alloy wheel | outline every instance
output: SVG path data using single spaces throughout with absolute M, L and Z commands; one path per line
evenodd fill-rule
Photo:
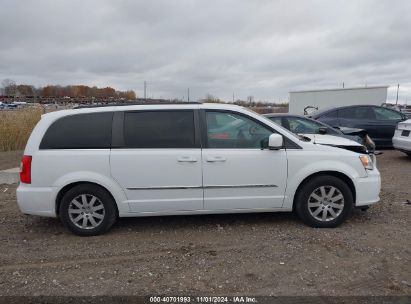
M 89 194 L 81 194 L 71 200 L 68 210 L 69 217 L 73 224 L 82 229 L 93 229 L 99 226 L 102 222 L 104 218 L 105 214 L 105 209 L 103 204 L 100 199 L 93 195 Z
M 310 195 L 308 201 L 308 209 L 311 215 L 316 219 L 323 222 L 335 220 L 342 212 L 344 208 L 344 196 L 338 188 L 331 186 L 322 186 L 315 189 Z

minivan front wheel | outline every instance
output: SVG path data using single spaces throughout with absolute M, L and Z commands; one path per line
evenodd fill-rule
M 327 175 L 323 175 L 314 177 L 303 185 L 298 192 L 296 196 L 296 203 L 295 210 L 304 223 L 310 226 L 321 228 L 332 228 L 337 226 L 343 222 L 350 214 L 353 208 L 353 196 L 351 191 L 347 184 L 342 180 L 336 177 Z
M 61 220 L 66 227 L 75 234 L 84 236 L 99 235 L 109 230 L 116 220 L 116 214 L 115 203 L 110 194 L 105 190 L 95 185 L 89 184 L 80 184 L 66 192 L 61 201 L 59 212 Z

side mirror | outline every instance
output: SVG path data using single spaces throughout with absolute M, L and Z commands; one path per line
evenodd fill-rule
M 318 132 L 320 133 L 318 134 L 326 134 L 327 132 L 327 128 L 325 127 L 320 127 Z
M 279 134 L 275 133 L 274 133 L 269 136 L 268 147 L 271 150 L 278 150 L 282 148 L 283 146 L 283 136 Z

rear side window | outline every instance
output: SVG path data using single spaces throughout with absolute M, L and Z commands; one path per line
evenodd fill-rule
M 373 120 L 375 117 L 372 108 L 368 107 L 348 107 L 350 108 L 346 108 L 339 110 L 339 118 L 350 119 L 369 119 Z
M 195 148 L 195 142 L 194 113 L 190 110 L 184 111 L 152 111 L 130 112 L 126 112 L 124 118 L 124 132 L 125 148 Z
M 87 149 L 110 148 L 111 144 L 111 131 L 113 112 L 104 112 L 102 113 L 96 113 L 80 114 L 62 117 L 56 121 L 49 127 L 44 136 L 40 145 L 40 149 Z

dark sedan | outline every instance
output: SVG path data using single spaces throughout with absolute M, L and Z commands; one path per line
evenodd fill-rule
M 362 144 L 367 147 L 368 151 L 373 153 L 375 149 L 375 144 L 370 138 L 365 130 L 354 128 L 334 128 L 326 124 L 316 120 L 302 116 L 285 113 L 271 113 L 269 114 L 264 114 L 264 116 L 292 132 L 298 134 L 325 134 L 343 137 L 349 139 L 353 140 Z
M 383 107 L 368 105 L 359 105 L 355 106 L 345 106 L 322 110 L 316 112 L 310 115 L 310 117 L 334 127 L 346 127 L 365 129 L 369 135 L 379 148 L 392 147 L 392 138 L 398 123 L 407 119 L 406 115 L 397 111 Z

